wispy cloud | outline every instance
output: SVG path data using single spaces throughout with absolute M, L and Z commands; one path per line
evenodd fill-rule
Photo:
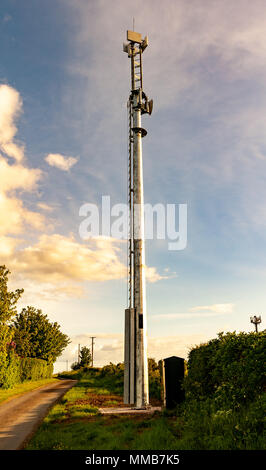
M 151 320 L 167 319 L 171 320 L 178 319 L 201 318 L 217 316 L 222 315 L 229 314 L 233 313 L 234 307 L 234 303 L 226 303 L 222 304 L 217 304 L 201 306 L 192 307 L 189 312 L 175 313 L 168 313 L 149 316 Z
M 190 311 L 195 312 L 210 312 L 214 314 L 221 314 L 232 313 L 234 308 L 234 304 L 232 303 L 224 303 L 220 304 L 216 304 L 201 306 L 196 306 L 190 309 Z
M 39 202 L 38 204 L 37 202 L 37 207 L 42 210 L 46 212 L 50 212 L 54 211 L 55 208 L 54 207 L 43 202 Z
M 170 273 L 168 269 L 166 268 L 164 271 L 166 274 L 161 275 L 155 267 L 152 267 L 146 266 L 145 272 L 147 281 L 151 283 L 158 282 L 156 281 L 162 280 L 171 279 L 176 277 L 177 276 L 176 272 Z

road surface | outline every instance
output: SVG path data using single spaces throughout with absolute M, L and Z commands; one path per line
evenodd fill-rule
M 72 380 L 60 380 L 60 382 L 48 384 L 35 390 L 28 392 L 23 395 L 0 404 L 0 450 L 17 450 L 22 449 L 25 444 L 37 429 L 53 404 L 54 404 L 78 381 Z

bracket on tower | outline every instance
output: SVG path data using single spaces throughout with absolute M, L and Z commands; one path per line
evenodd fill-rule
M 132 131 L 135 132 L 141 132 L 141 137 L 145 137 L 147 134 L 147 133 L 146 129 L 145 129 L 141 127 L 132 127 Z

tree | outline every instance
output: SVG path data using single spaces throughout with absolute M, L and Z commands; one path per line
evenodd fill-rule
M 7 366 L 7 359 L 9 347 L 12 339 L 13 332 L 11 324 L 11 319 L 15 316 L 17 312 L 16 307 L 17 302 L 23 292 L 23 289 L 18 289 L 13 292 L 8 290 L 8 276 L 11 272 L 6 268 L 3 264 L 0 268 L 0 386 Z
M 91 364 L 92 358 L 91 354 L 90 349 L 85 346 L 81 348 L 79 357 L 80 361 L 80 366 L 83 367 L 89 367 Z
M 11 272 L 3 264 L 0 268 L 0 324 L 7 324 L 17 312 L 16 307 L 17 302 L 21 295 L 25 291 L 22 289 L 18 289 L 13 292 L 8 290 L 7 284 L 8 282 L 8 276 Z
M 51 363 L 55 362 L 56 358 L 60 356 L 65 347 L 69 344 L 70 340 L 67 336 L 60 331 L 58 323 L 51 323 L 48 319 L 47 315 L 43 314 L 41 310 L 30 306 L 23 308 L 20 314 L 17 314 L 14 323 L 14 340 L 16 344 L 16 350 L 17 354 L 23 357 L 29 357 L 43 359 Z
M 90 366 L 92 362 L 92 358 L 91 354 L 90 349 L 84 346 L 85 347 L 82 347 L 79 353 L 79 362 L 74 362 L 71 366 L 72 370 L 78 370 L 82 368 L 83 367 L 88 367 Z

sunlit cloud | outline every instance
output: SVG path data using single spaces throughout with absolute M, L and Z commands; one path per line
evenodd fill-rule
M 37 207 L 42 210 L 46 212 L 50 212 L 54 211 L 54 207 L 43 202 L 39 202 L 38 204 L 37 202 Z
M 176 277 L 176 273 L 169 273 L 169 272 L 166 267 L 166 269 L 163 271 L 168 274 L 165 274 L 161 275 L 155 267 L 152 267 L 146 266 L 145 273 L 147 282 L 154 283 L 158 281 L 163 280 L 170 279 Z
M 44 226 L 44 220 L 41 214 L 37 212 L 29 210 L 23 205 L 23 201 L 17 197 L 13 196 L 13 198 L 6 193 L 0 190 L 0 208 L 1 218 L 0 231 L 0 235 L 17 234 L 23 233 L 27 226 L 30 226 L 37 230 L 41 230 Z M 11 174 L 16 172 L 16 168 L 14 172 L 8 172 Z M 11 185 L 14 187 L 14 183 Z M 16 185 L 19 186 L 19 183 Z M 22 176 L 23 178 L 23 171 Z M 1 161 L 0 164 L 1 167 Z M 1 181 L 1 175 L 0 178 Z
M 68 156 L 64 156 L 60 154 L 56 154 L 50 153 L 45 157 L 45 161 L 51 166 L 55 167 L 63 171 L 69 171 L 71 167 L 77 163 L 78 159 L 74 157 Z
M 18 91 L 6 84 L 2 84 L 0 87 L 0 150 L 8 156 L 13 158 L 17 161 L 21 161 L 24 156 L 24 149 L 23 145 L 19 145 L 13 140 L 17 132 L 17 128 L 15 123 L 22 110 L 22 100 Z
M 16 190 L 33 191 L 37 188 L 37 184 L 41 177 L 42 173 L 40 169 L 36 169 L 28 168 L 26 166 L 19 163 L 9 163 L 4 157 L 0 155 L 0 191 L 5 193 L 9 192 L 13 192 Z
M 17 250 L 10 261 L 12 266 L 17 272 L 25 274 L 28 278 L 40 282 L 50 282 L 55 283 L 65 281 L 104 281 L 112 279 L 118 279 L 125 276 L 125 267 L 119 259 L 119 248 L 112 240 L 101 240 L 95 239 L 86 244 L 77 242 L 73 236 L 65 236 L 57 234 L 48 235 L 43 233 L 35 244 L 30 244 L 25 248 L 21 250 Z
M 1 237 L 1 253 L 8 253 L 14 249 L 15 243 L 14 239 L 8 240 L 7 235 L 20 234 L 29 226 L 37 230 L 41 230 L 44 226 L 44 219 L 38 212 L 30 210 L 23 204 L 23 200 L 17 196 L 17 192 L 31 192 L 35 191 L 42 174 L 41 170 L 28 168 L 24 162 L 24 147 L 18 144 L 13 140 L 18 130 L 15 123 L 22 110 L 22 101 L 19 92 L 8 85 L 0 85 L 0 148 L 2 155 L 0 153 L 0 210 L 1 216 L 0 233 Z
M 2 260 L 7 259 L 9 259 L 13 254 L 15 250 L 19 243 L 22 243 L 22 240 L 8 236 L 1 236 L 0 234 L 0 255 Z
M 32 298 L 37 287 L 42 297 L 51 298 L 55 295 L 75 297 L 83 296 L 85 292 L 85 282 L 103 282 L 118 279 L 126 279 L 127 273 L 127 268 L 123 261 L 123 253 L 121 241 L 107 237 L 92 238 L 86 243 L 80 243 L 76 241 L 73 235 L 67 236 L 56 234 L 42 234 L 35 243 L 16 249 L 16 242 L 11 243 L 8 237 L 6 241 L 6 248 L 2 252 L 2 258 L 16 274 L 17 279 L 25 279 L 31 281 L 27 288 L 32 292 Z M 155 282 L 164 278 L 157 274 L 156 268 L 150 268 L 152 275 L 150 282 Z

